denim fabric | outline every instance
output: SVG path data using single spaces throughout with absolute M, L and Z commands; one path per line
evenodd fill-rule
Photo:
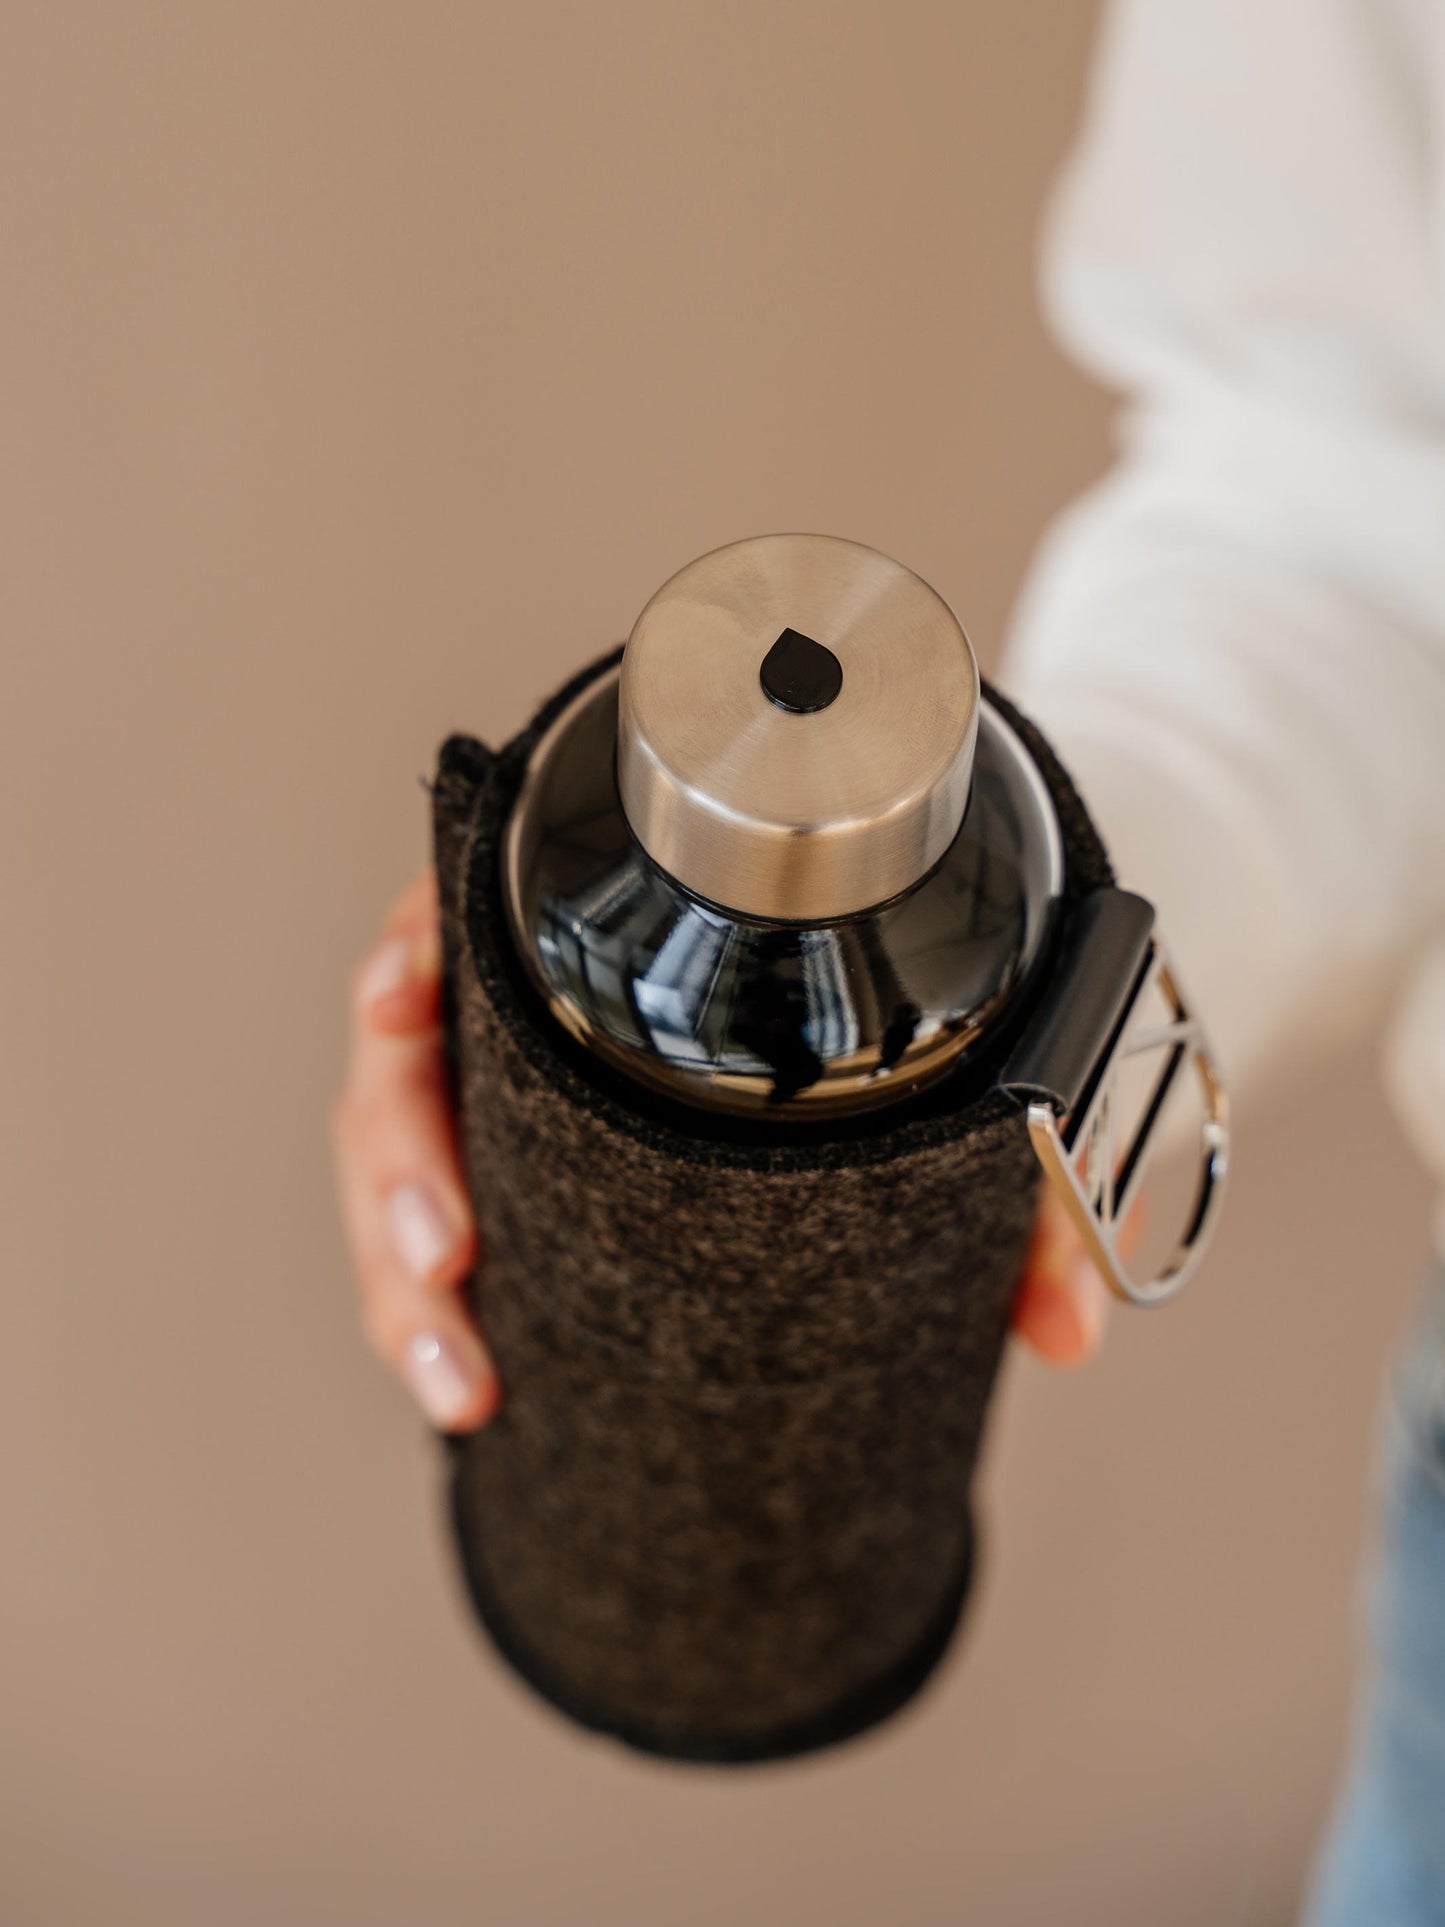
M 1445 1271 L 1437 1270 L 1429 1282 L 1417 1323 L 1398 1370 L 1385 1426 L 1383 1515 L 1377 1566 L 1370 1581 L 1370 1670 L 1363 1697 L 1354 1753 L 1332 1832 L 1324 1846 L 1305 1920 L 1306 1927 L 1445 1927 Z

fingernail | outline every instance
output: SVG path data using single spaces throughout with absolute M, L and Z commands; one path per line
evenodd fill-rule
M 358 981 L 358 995 L 362 1003 L 370 1005 L 408 985 L 415 975 L 413 941 L 401 935 L 385 939 L 372 954 L 363 968 Z
M 475 1411 L 477 1399 L 490 1374 L 481 1357 L 469 1362 L 455 1341 L 429 1330 L 412 1338 L 404 1355 L 404 1369 L 409 1385 L 428 1418 L 441 1429 L 451 1428 Z
M 393 1245 L 407 1271 L 419 1282 L 429 1279 L 454 1252 L 458 1239 L 450 1222 L 428 1191 L 420 1184 L 406 1183 L 393 1190 L 384 1202 L 383 1211 Z

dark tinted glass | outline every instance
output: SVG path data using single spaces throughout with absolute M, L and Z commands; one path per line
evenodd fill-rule
M 960 831 L 938 866 L 911 891 L 866 915 L 822 926 L 747 921 L 687 893 L 649 859 L 627 828 L 615 784 L 616 675 L 590 688 L 541 743 L 511 826 L 506 869 L 509 917 L 526 970 L 560 1022 L 614 1066 L 681 1101 L 711 1109 L 800 1119 L 859 1110 L 900 1099 L 947 1073 L 967 1074 L 1005 1019 L 1026 1000 L 1041 965 L 1062 880 L 1058 831 L 1046 790 L 1020 741 L 984 700 L 970 799 Z

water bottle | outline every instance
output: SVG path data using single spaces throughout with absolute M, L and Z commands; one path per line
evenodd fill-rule
M 943 598 L 906 567 L 858 543 L 811 534 L 736 541 L 682 568 L 647 602 L 624 648 L 589 665 L 502 751 L 460 735 L 443 746 L 434 794 L 449 1068 L 483 1253 L 469 1292 L 504 1382 L 502 1411 L 482 1433 L 449 1439 L 451 1520 L 470 1601 L 499 1649 L 538 1691 L 581 1722 L 656 1754 L 722 1763 L 781 1757 L 848 1737 L 893 1712 L 926 1680 L 951 1638 L 974 1576 L 971 1479 L 1042 1183 L 1054 1184 L 1109 1285 L 1134 1304 L 1163 1303 L 1198 1266 L 1215 1223 L 1228 1156 L 1227 1106 L 1216 1065 L 1143 898 L 1118 887 L 1084 803 L 1038 730 L 981 680 L 966 634 Z M 1176 1248 L 1150 1275 L 1135 1276 L 1117 1240 L 1172 1097 L 1187 1086 L 1197 1100 L 1191 1195 Z M 1124 1070 L 1146 1085 L 1125 1117 Z

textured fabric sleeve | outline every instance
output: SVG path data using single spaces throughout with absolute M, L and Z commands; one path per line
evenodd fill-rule
M 1111 843 L 1122 881 L 1150 894 L 1232 1074 L 1248 1073 L 1298 1026 L 1346 1022 L 1376 1008 L 1381 989 L 1445 915 L 1445 334 L 1439 242 L 1432 236 L 1428 72 L 1445 50 L 1426 10 L 1363 0 L 1126 0 L 1109 14 L 1079 146 L 1064 179 L 1044 247 L 1046 299 L 1058 335 L 1087 368 L 1126 392 L 1118 464 L 1047 536 L 1017 616 L 1006 681 L 1058 742 Z

